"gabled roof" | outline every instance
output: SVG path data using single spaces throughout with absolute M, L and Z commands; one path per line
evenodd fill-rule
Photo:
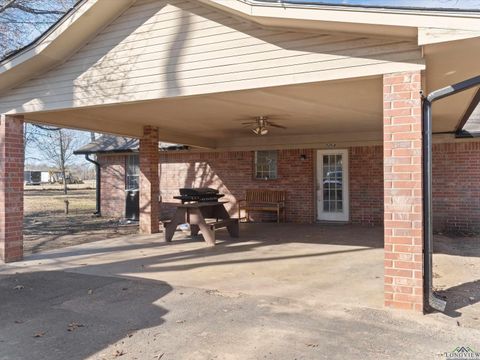
M 249 19 L 265 26 L 280 26 L 296 28 L 301 27 L 308 29 L 318 29 L 342 32 L 356 32 L 370 35 L 393 36 L 418 39 L 420 45 L 429 43 L 456 40 L 480 35 L 480 26 L 478 22 L 480 11 L 462 11 L 452 10 L 448 11 L 435 9 L 421 10 L 413 8 L 407 9 L 393 6 L 389 8 L 385 7 L 352 6 L 348 4 L 334 5 L 323 2 L 288 1 L 278 0 L 270 1 L 248 0 L 198 0 L 202 2 Z
M 74 154 L 78 155 L 83 154 L 99 154 L 114 153 L 137 152 L 139 151 L 139 140 L 131 138 L 108 135 L 103 135 L 94 141 L 74 151 Z M 159 151 L 164 151 L 185 150 L 189 147 L 183 145 L 160 142 L 159 145 Z
M 11 54 L 0 62 L 0 93 L 27 80 L 39 72 L 44 71 L 63 61 L 90 40 L 100 30 L 107 25 L 117 17 L 135 1 L 133 0 L 117 0 L 113 1 L 103 0 L 79 0 L 73 8 L 53 25 L 41 36 L 25 47 Z
M 480 36 L 480 13 L 472 12 L 438 11 L 425 11 L 398 9 L 383 9 L 353 6 L 312 5 L 297 3 L 243 0 L 197 0 L 203 3 L 231 13 L 245 17 L 264 26 L 275 26 L 310 29 L 315 29 L 393 36 L 418 39 L 419 44 L 424 44 Z M 80 0 L 69 13 L 64 16 L 43 35 L 31 44 L 9 56 L 0 63 L 0 92 L 12 87 L 61 62 L 87 42 L 114 19 L 135 2 L 135 0 Z

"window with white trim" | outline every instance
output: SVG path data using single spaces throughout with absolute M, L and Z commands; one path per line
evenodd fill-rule
M 266 180 L 273 179 L 277 179 L 277 161 L 278 156 L 276 150 L 270 150 L 266 151 L 255 151 L 255 173 L 254 175 L 255 179 L 261 179 Z

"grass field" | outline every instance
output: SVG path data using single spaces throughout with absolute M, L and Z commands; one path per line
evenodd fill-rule
M 24 193 L 24 207 L 25 211 L 24 228 L 24 239 L 25 253 L 29 253 L 110 238 L 137 232 L 137 225 L 123 225 L 116 219 L 92 216 L 95 210 L 95 190 L 85 185 L 69 185 L 68 195 L 63 194 L 63 189 L 61 185 L 57 185 L 45 187 L 37 186 L 27 186 Z M 69 201 L 69 214 L 65 215 L 65 200 Z

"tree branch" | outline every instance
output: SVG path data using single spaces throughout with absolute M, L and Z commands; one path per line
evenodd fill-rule
M 46 9 L 39 9 L 24 5 L 20 3 L 19 3 L 15 0 L 9 0 L 2 6 L 0 6 L 0 13 L 3 12 L 8 9 L 17 9 L 31 14 L 38 15 L 62 15 L 66 12 L 60 10 Z

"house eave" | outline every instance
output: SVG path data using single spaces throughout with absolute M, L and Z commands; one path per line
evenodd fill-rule
M 456 31 L 465 31 L 472 32 L 471 36 L 479 36 L 480 28 L 480 12 L 464 11 L 447 11 L 350 6 L 338 5 L 327 5 L 280 2 L 268 3 L 250 0 L 199 0 L 204 3 L 252 20 L 264 26 L 280 26 L 303 27 L 309 29 L 314 29 L 320 26 L 322 30 L 351 32 L 354 26 L 356 32 L 368 35 L 389 36 L 414 39 L 419 38 L 419 29 L 438 29 Z M 429 42 L 423 36 L 423 46 Z M 447 36 L 445 41 L 452 41 Z M 436 38 L 436 43 L 443 40 Z
M 98 0 L 83 0 L 78 2 L 74 8 L 63 17 L 44 34 L 31 44 L 18 51 L 11 54 L 0 63 L 0 93 L 20 84 L 34 76 L 39 72 L 43 72 L 64 61 L 93 37 L 134 2 L 134 0 L 117 0 L 113 2 Z
M 345 6 L 329 6 L 283 3 L 265 3 L 249 0 L 198 0 L 203 3 L 231 13 L 245 17 L 264 26 L 302 28 L 308 31 L 317 29 L 335 32 L 348 32 L 363 33 L 367 35 L 388 36 L 418 39 L 420 32 L 424 33 L 426 29 L 441 29 L 449 34 L 435 37 L 434 42 L 441 42 L 444 38 L 449 41 L 461 38 L 480 36 L 480 13 L 468 12 L 425 11 Z M 0 93 L 23 82 L 36 74 L 64 61 L 72 54 L 126 9 L 133 4 L 136 0 L 118 0 L 114 1 L 96 0 L 80 0 L 72 10 L 35 42 L 10 56 L 0 63 Z M 429 37 L 421 36 L 423 45 L 430 43 Z M 452 36 L 450 30 L 461 33 Z

